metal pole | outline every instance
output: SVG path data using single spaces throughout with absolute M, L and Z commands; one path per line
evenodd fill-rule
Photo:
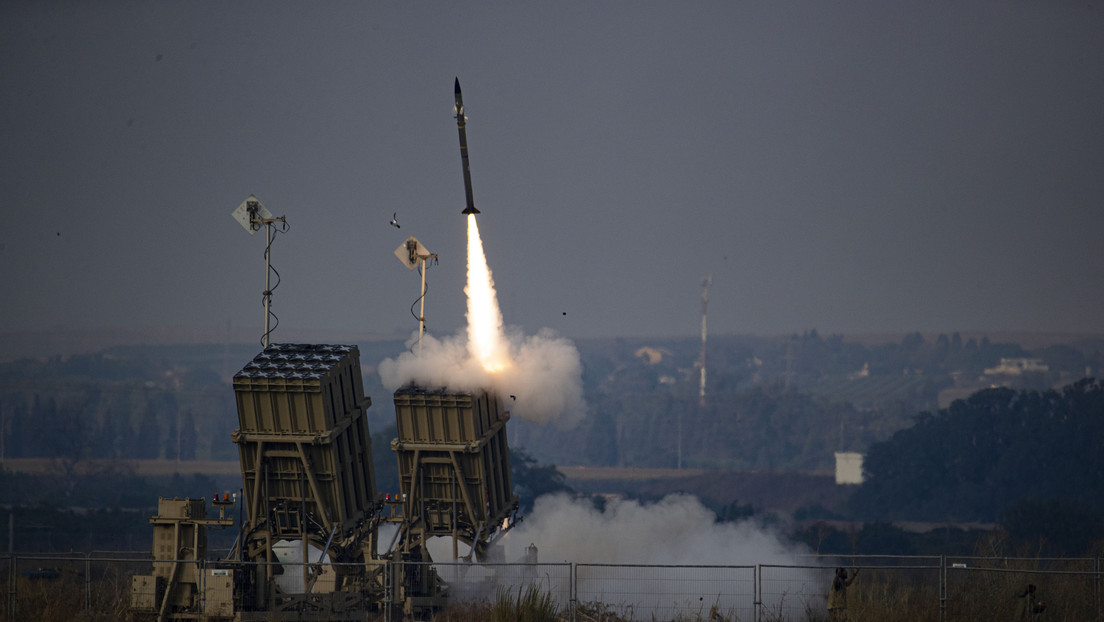
M 265 271 L 264 310 L 264 330 L 263 345 L 266 349 L 269 345 L 270 321 L 270 305 L 271 301 L 270 278 L 270 252 L 273 239 L 273 227 L 272 223 L 265 223 L 266 228 Z
M 1093 562 L 1093 604 L 1095 608 L 1095 617 L 1098 622 L 1101 618 L 1101 558 L 1097 557 Z
M 946 619 L 947 581 L 947 560 L 946 555 L 941 555 L 940 560 L 940 621 L 944 622 Z
M 754 618 L 757 622 L 761 619 L 762 601 L 762 564 L 758 564 L 755 568 L 753 581 L 754 585 L 755 596 L 753 604 L 754 610 Z
M 17 565 L 16 557 L 12 551 L 9 558 L 9 586 L 8 613 L 9 619 L 16 620 L 17 583 L 16 579 Z
M 91 552 L 86 555 L 85 566 L 85 604 L 84 611 L 91 611 Z
M 576 622 L 576 617 L 578 606 L 577 602 L 578 594 L 578 588 L 577 583 L 578 579 L 577 568 L 577 564 L 573 563 L 569 566 L 569 575 L 570 591 L 569 595 L 570 611 L 570 622 Z
M 419 317 L 419 340 L 418 342 L 419 354 L 421 353 L 422 343 L 422 339 L 425 329 L 425 315 L 424 311 L 426 288 L 426 272 L 428 265 L 427 261 L 428 257 L 421 257 L 422 266 L 421 273 L 420 308 Z

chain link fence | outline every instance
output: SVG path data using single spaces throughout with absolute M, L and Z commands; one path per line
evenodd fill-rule
M 111 556 L 18 555 L 0 558 L 0 573 L 5 591 L 0 619 L 6 622 L 20 620 L 68 620 L 77 619 L 95 622 L 111 622 L 125 619 L 130 604 L 131 578 L 136 573 L 149 572 L 149 552 L 139 556 L 122 554 Z
M 402 617 L 402 605 L 396 597 L 403 581 L 432 576 L 446 592 L 448 606 L 486 613 L 495 602 L 519 600 L 530 591 L 552 602 L 560 620 L 588 622 L 672 621 L 687 622 L 827 622 L 827 603 L 835 568 L 845 564 L 833 558 L 810 558 L 807 563 L 787 565 L 718 566 L 539 563 L 492 564 L 396 562 L 381 565 L 373 576 L 366 573 L 364 564 L 327 564 L 313 568 L 292 564 L 239 564 L 238 568 L 275 577 L 282 593 L 305 592 L 282 601 L 289 609 L 312 600 L 310 594 L 339 590 L 355 581 L 372 586 L 378 618 L 395 620 Z M 869 557 L 846 559 L 846 567 L 860 572 L 847 591 L 848 619 L 852 622 L 968 622 L 1017 619 L 1027 599 L 1027 587 L 1033 584 L 1035 602 L 1045 607 L 1039 619 L 1049 622 L 1104 622 L 1104 559 L 946 558 Z M 0 622 L 88 620 L 94 622 L 133 619 L 134 598 L 141 600 L 142 580 L 150 575 L 154 563 L 149 553 L 96 553 L 84 555 L 13 554 L 0 557 L 0 585 L 4 586 Z M 197 619 L 230 618 L 236 611 L 252 609 L 257 595 L 234 582 L 229 562 L 182 561 L 197 582 L 189 601 Z M 157 609 L 147 607 L 143 615 L 156 617 Z
M 560 611 L 568 611 L 571 605 L 573 589 L 571 563 L 546 564 L 506 563 L 482 564 L 454 563 L 433 563 L 436 573 L 448 587 L 449 597 L 464 602 L 494 602 L 500 598 L 515 600 L 523 596 L 531 589 L 547 595 Z M 395 563 L 395 577 L 404 576 L 402 564 Z
M 596 620 L 752 620 L 755 609 L 755 566 L 705 566 L 576 564 L 575 597 L 579 619 Z
M 1017 619 L 1024 607 L 1029 606 L 1033 591 L 1035 601 L 1044 608 L 1037 617 L 1050 622 L 1093 620 L 1104 620 L 1101 598 L 1102 577 L 1101 572 L 1101 559 L 1064 559 L 1050 558 L 1028 559 L 992 558 L 950 558 L 946 565 L 947 616 L 954 620 L 983 619 L 976 616 L 995 616 L 989 619 Z

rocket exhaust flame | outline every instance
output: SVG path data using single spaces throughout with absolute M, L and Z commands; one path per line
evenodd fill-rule
M 492 373 L 501 372 L 511 367 L 507 341 L 503 329 L 503 323 L 494 288 L 493 279 L 486 260 L 474 212 L 468 215 L 468 231 L 467 284 L 465 291 L 467 296 L 468 342 L 469 351 L 473 358 L 480 363 L 485 370 Z

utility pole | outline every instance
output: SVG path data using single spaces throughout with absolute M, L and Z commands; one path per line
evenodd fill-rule
M 709 290 L 712 280 L 711 274 L 703 277 L 701 282 L 703 289 L 701 297 L 702 314 L 701 315 L 701 335 L 700 370 L 699 406 L 705 406 L 706 376 L 706 352 L 707 330 L 707 313 L 709 298 Z

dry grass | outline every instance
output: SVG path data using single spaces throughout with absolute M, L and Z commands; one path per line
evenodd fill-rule
M 917 621 L 976 622 L 1013 620 L 1021 602 L 1016 596 L 1029 581 L 1037 586 L 1039 598 L 1049 604 L 1044 618 L 1049 622 L 1081 622 L 1100 619 L 1104 611 L 1096 611 L 1093 596 L 1096 578 L 1090 573 L 1050 568 L 1063 571 L 1044 574 L 1030 562 L 996 562 L 989 568 L 948 569 L 945 617 L 941 618 L 938 570 L 924 569 L 922 575 L 908 570 L 865 568 L 848 592 L 850 621 L 855 622 L 912 622 Z M 95 569 L 93 581 L 85 582 L 83 559 L 70 564 L 58 563 L 58 577 L 33 579 L 18 574 L 14 584 L 16 597 L 14 617 L 9 607 L 10 592 L 0 599 L 0 622 L 31 620 L 43 622 L 71 622 L 75 620 L 102 622 L 128 620 L 131 564 L 115 564 Z M 432 616 L 432 622 L 563 622 L 570 618 L 570 610 L 559 608 L 550 594 L 534 588 L 500 591 L 493 602 L 456 603 Z M 574 618 L 580 622 L 655 622 L 655 616 L 635 610 L 633 606 L 592 602 L 577 604 Z M 812 599 L 803 612 L 785 614 L 766 606 L 759 612 L 762 622 L 826 622 L 823 600 Z M 674 622 L 737 622 L 734 615 L 714 609 L 675 614 Z M 10 577 L 0 567 L 0 578 L 6 587 Z
M 495 602 L 491 608 L 491 622 L 556 622 L 558 613 L 558 608 L 552 595 L 541 591 L 536 585 L 529 585 L 523 590 L 519 587 L 515 598 L 511 588 L 500 589 Z
M 116 622 L 128 619 L 130 584 L 129 576 L 106 577 L 90 586 L 87 592 L 83 577 L 75 574 L 63 572 L 59 578 L 51 580 L 17 578 L 15 587 L 17 595 L 13 617 L 8 607 L 10 602 L 4 601 L 5 607 L 0 613 L 0 622 L 13 622 L 25 620 L 35 620 L 39 622 L 71 622 L 75 619 L 91 622 Z

